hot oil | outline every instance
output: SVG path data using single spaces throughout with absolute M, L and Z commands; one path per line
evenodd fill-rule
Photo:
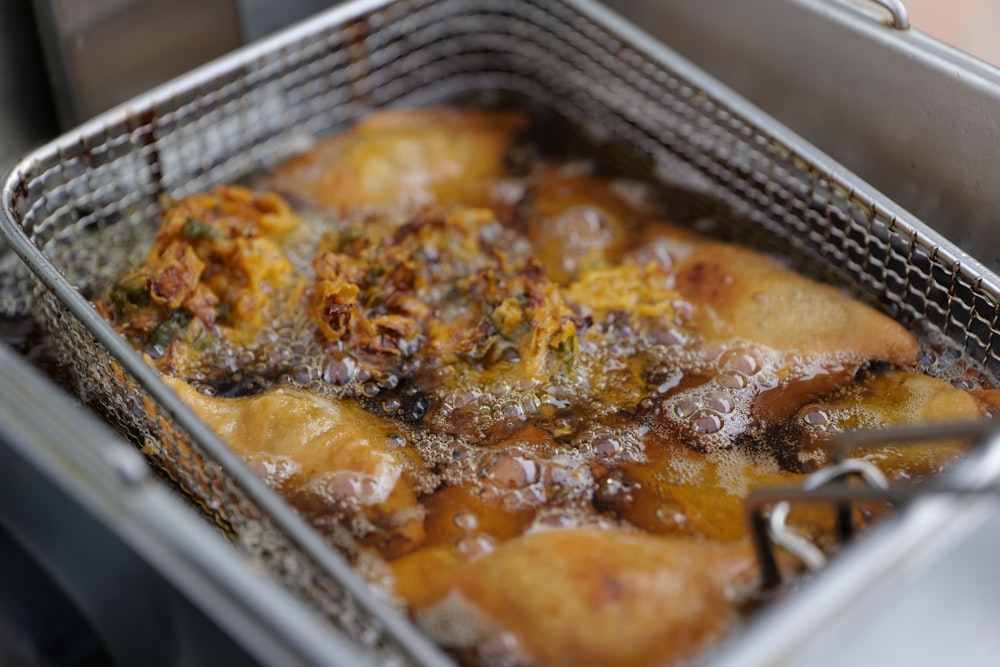
M 373 367 L 346 346 L 320 344 L 304 316 L 278 323 L 253 347 L 236 351 L 222 345 L 202 378 L 193 378 L 204 391 L 232 397 L 259 393 L 278 386 L 298 386 L 339 399 L 359 401 L 368 410 L 396 422 L 396 446 L 416 451 L 428 469 L 410 468 L 431 499 L 438 489 L 464 488 L 493 511 L 525 513 L 549 525 L 576 525 L 602 517 L 628 523 L 638 483 L 620 470 L 650 463 L 669 442 L 696 454 L 665 458 L 654 478 L 638 484 L 655 485 L 665 480 L 677 488 L 709 484 L 733 498 L 742 498 L 753 484 L 746 471 L 762 476 L 781 471 L 768 430 L 758 428 L 749 412 L 754 396 L 776 386 L 786 359 L 773 351 L 738 341 L 728 344 L 705 344 L 679 327 L 667 327 L 650 338 L 621 321 L 611 320 L 591 325 L 600 335 L 594 343 L 581 345 L 584 370 L 554 376 L 542 384 L 520 386 L 515 381 L 483 386 L 467 379 L 439 394 L 428 393 L 417 384 L 426 365 L 418 358 L 388 370 Z M 301 275 L 311 276 L 311 253 L 323 236 L 350 228 L 358 221 L 306 213 L 304 227 L 284 248 Z M 988 385 L 985 375 L 973 371 L 948 345 L 925 336 L 921 368 L 967 387 Z M 612 384 L 617 374 L 629 375 L 628 361 L 640 356 L 647 371 L 640 390 L 612 406 L 585 379 L 601 378 Z M 693 529 L 682 505 L 664 496 L 654 512 L 663 532 L 690 533 Z M 499 538 L 472 529 L 452 546 L 465 554 L 493 548 Z M 466 432 L 452 421 L 442 430 L 441 412 L 474 410 L 477 428 Z M 467 526 L 480 521 L 475 511 L 461 513 Z M 622 187 L 634 193 L 644 191 L 642 186 L 626 181 Z M 484 443 L 474 432 L 485 429 L 494 434 Z M 429 533 L 430 544 L 447 537 Z
M 456 563 L 477 559 L 518 534 L 550 528 L 595 525 L 722 540 L 744 538 L 742 498 L 756 485 L 801 482 L 806 468 L 826 462 L 819 454 L 805 463 L 778 450 L 796 445 L 783 434 L 817 434 L 823 425 L 820 414 L 800 411 L 782 423 L 762 423 L 751 413 L 755 397 L 779 385 L 790 360 L 782 354 L 745 341 L 707 343 L 684 328 L 684 304 L 678 303 L 677 318 L 654 330 L 638 328 L 625 315 L 589 322 L 580 317 L 579 344 L 573 366 L 533 383 L 499 373 L 495 376 L 469 373 L 445 387 L 432 386 L 437 370 L 431 360 L 416 355 L 381 365 L 344 342 L 325 343 L 316 336 L 315 326 L 296 304 L 287 304 L 253 344 L 236 346 L 223 338 L 205 339 L 198 368 L 185 378 L 203 392 L 228 398 L 255 395 L 283 386 L 304 388 L 336 400 L 355 401 L 392 424 L 385 444 L 390 451 L 408 452 L 407 473 L 416 481 L 426 534 L 417 549 L 442 548 Z M 400 227 L 408 217 L 341 216 L 300 209 L 305 225 L 284 241 L 283 250 L 300 276 L 312 281 L 314 252 L 327 238 Z M 693 224 L 719 213 L 716 228 L 727 225 L 726 215 L 700 195 L 662 189 L 625 177 L 614 188 L 638 209 L 668 204 L 667 215 Z M 916 331 L 924 352 L 915 370 L 943 378 L 964 389 L 990 388 L 990 377 L 967 361 L 947 339 Z M 554 157 L 525 143 L 510 156 L 514 176 L 500 185 L 510 202 L 531 194 L 534 162 Z M 348 545 L 355 535 L 338 534 L 337 542 L 353 551 L 364 572 L 391 591 L 393 578 L 385 573 L 402 558 Z M 572 162 L 574 170 L 604 174 L 589 144 L 562 141 L 560 159 Z M 99 249 L 113 247 L 100 232 L 82 239 L 78 251 L 95 257 Z M 442 620 L 455 633 L 470 622 L 467 608 Z M 657 247 L 632 248 L 668 265 L 670 252 Z M 517 214 L 503 222 L 509 240 L 523 231 Z M 799 367 L 838 365 L 839 359 L 799 360 Z M 117 259 L 106 264 L 108 282 L 126 265 Z M 499 368 L 516 368 L 518 358 L 497 361 Z M 470 637 L 482 637 L 481 629 L 467 628 Z M 537 139 L 554 126 L 542 123 Z

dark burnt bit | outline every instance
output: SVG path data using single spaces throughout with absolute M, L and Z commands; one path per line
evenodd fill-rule
M 691 301 L 704 301 L 712 304 L 723 297 L 732 281 L 732 276 L 724 265 L 715 261 L 706 260 L 697 262 L 679 272 L 677 276 L 677 290 Z
M 276 385 L 276 378 L 266 376 L 258 370 L 247 372 L 241 370 L 227 376 L 207 380 L 201 383 L 211 388 L 216 396 L 224 398 L 243 398 L 261 394 Z
M 735 438 L 734 446 L 742 450 L 771 457 L 775 460 L 782 470 L 793 473 L 806 474 L 814 472 L 817 467 L 816 462 L 804 461 L 799 456 L 802 449 L 802 443 L 806 438 L 803 428 L 797 424 L 795 413 L 782 423 L 768 427 L 760 427 L 748 429 Z
M 433 397 L 415 384 L 412 378 L 391 374 L 380 380 L 372 379 L 364 384 L 358 399 L 362 406 L 371 413 L 409 423 L 419 423 L 434 405 Z
M 638 491 L 641 485 L 638 481 L 631 479 L 625 471 L 620 468 L 606 469 L 597 465 L 592 470 L 595 481 L 593 495 L 591 501 L 596 511 L 604 513 L 611 513 L 616 516 L 620 515 L 634 499 L 634 493 Z

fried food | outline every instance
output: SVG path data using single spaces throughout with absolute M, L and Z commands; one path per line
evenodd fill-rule
M 600 507 L 610 509 L 625 518 L 631 524 L 653 534 L 681 536 L 724 542 L 742 539 L 747 536 L 746 513 L 744 499 L 751 490 L 764 487 L 797 487 L 805 481 L 805 475 L 781 469 L 773 457 L 741 450 L 720 452 L 696 452 L 678 442 L 647 442 L 645 460 L 614 468 L 597 477 L 595 503 Z
M 226 187 L 171 203 L 145 263 L 124 275 L 96 305 L 164 375 L 167 382 L 247 463 L 339 548 L 381 558 L 377 583 L 466 664 L 587 665 L 668 665 L 687 660 L 728 629 L 740 610 L 738 593 L 754 586 L 754 564 L 746 543 L 744 499 L 755 487 L 801 486 L 809 471 L 829 461 L 828 438 L 845 430 L 931 421 L 988 419 L 1000 402 L 984 376 L 969 376 L 970 392 L 919 371 L 927 352 L 907 328 L 843 292 L 794 272 L 772 257 L 674 225 L 649 185 L 609 176 L 578 161 L 560 162 L 546 156 L 511 170 L 511 153 L 528 121 L 521 114 L 432 109 L 375 113 L 252 184 L 255 189 Z M 859 453 L 896 480 L 937 474 L 965 450 L 962 442 L 877 447 Z M 796 507 L 788 524 L 823 549 L 833 552 L 833 510 Z
M 779 352 L 783 357 L 776 371 L 782 382 L 755 403 L 755 411 L 763 418 L 782 419 L 808 395 L 825 393 L 843 384 L 865 363 L 887 362 L 895 366 L 910 366 L 916 361 L 920 349 L 912 334 L 898 323 L 831 287 L 819 284 L 782 267 L 769 258 L 737 246 L 709 242 L 696 245 L 677 267 L 677 290 L 698 307 L 693 324 L 696 331 L 709 340 L 742 340 Z
M 631 237 L 651 215 L 645 208 L 634 204 L 615 191 L 614 181 L 578 171 L 561 169 L 554 165 L 542 165 L 532 180 L 532 191 L 529 197 L 529 211 L 525 223 L 527 236 L 536 252 L 536 257 L 545 267 L 550 278 L 561 285 L 567 284 L 588 270 L 612 265 L 631 244 Z
M 514 135 L 527 126 L 527 118 L 519 113 L 464 111 L 443 108 L 414 111 L 387 111 L 367 116 L 347 130 L 322 141 L 311 151 L 277 168 L 269 178 L 269 186 L 317 207 L 342 211 L 392 208 L 413 211 L 430 204 L 460 204 L 468 206 L 502 205 L 504 199 L 495 189 L 499 179 L 506 175 L 505 157 Z
M 664 538 L 595 529 L 548 530 L 520 537 L 460 569 L 455 584 L 458 599 L 444 602 L 453 606 L 451 614 L 457 617 L 464 604 L 483 616 L 486 638 L 497 632 L 510 633 L 530 664 L 573 667 L 610 665 L 631 666 L 675 664 L 692 657 L 710 641 L 720 636 L 734 619 L 734 605 L 741 591 L 752 590 L 756 567 L 748 544 L 717 544 L 677 538 Z M 418 618 L 435 629 L 441 614 L 418 612 Z
M 186 373 L 196 364 L 206 336 L 226 339 L 237 345 L 246 345 L 285 311 L 301 299 L 306 282 L 295 274 L 281 247 L 282 240 L 301 225 L 301 219 L 283 199 L 270 193 L 259 194 L 242 187 L 218 186 L 210 193 L 192 195 L 167 208 L 144 265 L 122 276 L 106 298 L 98 302 L 98 309 L 162 371 Z
M 363 516 L 368 521 L 354 524 L 354 530 L 375 543 L 384 556 L 398 556 L 420 543 L 424 537 L 422 512 L 418 504 L 414 475 L 421 463 L 398 448 L 394 426 L 349 403 L 327 400 L 305 391 L 281 388 L 246 398 L 222 398 L 204 395 L 183 381 L 165 375 L 164 381 L 242 458 L 318 527 Z
M 798 414 L 801 440 L 808 443 L 801 446 L 800 457 L 823 463 L 830 457 L 824 445 L 832 436 L 849 430 L 886 428 L 911 424 L 974 421 L 982 421 L 990 416 L 990 408 L 975 393 L 956 388 L 948 381 L 917 373 L 891 371 L 872 376 L 860 383 L 849 385 L 828 399 L 811 403 L 801 408 Z M 925 442 L 899 443 L 853 451 L 849 455 L 868 459 L 892 480 L 909 479 L 938 474 L 968 450 L 968 443 L 961 438 Z

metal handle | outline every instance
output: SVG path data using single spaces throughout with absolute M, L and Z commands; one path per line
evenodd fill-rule
M 895 29 L 902 30 L 907 30 L 911 27 L 909 22 L 907 10 L 902 0 L 869 0 L 882 7 L 888 11 L 892 18 L 892 25 Z
M 958 485 L 936 482 L 889 485 L 885 477 L 875 466 L 863 459 L 846 458 L 848 453 L 859 448 L 892 443 L 904 446 L 960 437 L 971 438 L 970 447 L 994 441 L 1000 432 L 1000 421 L 993 419 L 981 422 L 964 422 L 925 424 L 841 433 L 828 444 L 833 462 L 810 475 L 802 486 L 793 488 L 760 488 L 751 492 L 745 501 L 751 538 L 761 573 L 761 589 L 765 594 L 781 586 L 782 578 L 774 548 L 779 547 L 796 557 L 812 572 L 822 568 L 827 560 L 825 554 L 810 542 L 790 530 L 785 524 L 793 502 L 828 502 L 837 508 L 837 539 L 843 545 L 853 537 L 854 531 L 852 507 L 857 502 L 876 501 L 897 504 L 928 494 L 974 495 L 1000 492 L 1000 487 L 994 481 L 984 485 Z M 848 476 L 859 476 L 866 486 L 851 487 L 836 483 Z

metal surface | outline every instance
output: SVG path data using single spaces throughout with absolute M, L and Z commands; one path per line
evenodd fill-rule
M 765 590 L 776 587 L 781 582 L 775 555 L 767 545 L 768 537 L 775 547 L 780 547 L 794 556 L 812 572 L 821 570 L 828 562 L 826 555 L 820 549 L 788 527 L 786 523 L 791 509 L 791 503 L 786 499 L 774 505 L 768 517 L 767 531 L 753 530 L 752 535 L 762 574 L 762 585 Z M 859 476 L 870 488 L 885 491 L 889 490 L 887 480 L 875 465 L 863 459 L 847 459 L 826 466 L 809 476 L 800 491 L 811 491 L 819 489 L 849 476 Z M 853 515 L 848 504 L 843 504 L 838 509 L 847 511 L 838 511 L 838 537 L 843 544 L 853 535 Z M 762 524 L 759 514 L 761 508 L 752 497 L 748 503 L 750 511 L 750 525 L 756 527 Z M 821 493 L 801 494 L 815 500 L 825 500 L 825 496 Z
M 612 7 L 763 109 L 961 247 L 968 250 L 995 272 L 1000 266 L 1000 230 L 995 223 L 1000 204 L 1000 174 L 995 167 L 1000 158 L 1000 70 L 914 30 L 897 31 L 884 24 L 881 10 L 845 0 L 704 0 L 698 3 L 681 0 L 612 0 Z
M 271 165 L 305 140 L 337 129 L 375 106 L 437 103 L 462 95 L 515 94 L 526 102 L 558 110 L 583 131 L 634 152 L 636 159 L 667 182 L 698 188 L 728 210 L 725 219 L 748 222 L 739 231 L 783 245 L 800 263 L 826 267 L 840 282 L 902 318 L 947 335 L 971 358 L 995 369 L 1000 363 L 998 283 L 980 264 L 865 183 L 695 67 L 593 1 L 415 0 L 395 3 L 365 1 L 340 8 L 221 59 L 87 123 L 26 157 L 4 182 L 2 232 L 27 268 L 22 274 L 12 264 L 0 279 L 0 307 L 17 316 L 33 310 L 69 362 L 78 392 L 135 442 L 152 448 L 180 488 L 195 499 L 274 580 L 306 599 L 361 648 L 386 661 L 433 664 L 447 660 L 396 613 L 374 599 L 357 575 L 189 411 L 84 299 L 123 268 L 95 249 L 148 235 L 155 227 L 161 194 L 182 196 Z M 939 523 L 915 512 L 917 524 L 900 523 L 902 539 L 877 562 L 859 561 L 838 580 L 842 591 L 857 591 L 870 575 L 906 558 L 906 536 L 929 543 L 940 539 Z M 37 283 L 34 291 L 23 291 L 28 272 Z M 952 505 L 945 514 L 950 522 L 962 508 Z
M 814 667 L 854 664 L 940 665 L 958 663 L 968 667 L 988 667 L 995 664 L 1000 642 L 994 626 L 1000 610 L 1000 582 L 983 560 L 993 563 L 1000 552 L 1000 500 L 997 495 L 1000 466 L 1000 449 L 995 442 L 957 469 L 941 489 L 942 496 L 920 492 L 920 499 L 877 531 L 852 545 L 801 591 L 762 613 L 740 638 L 726 646 L 713 658 L 713 667 L 783 666 Z M 858 491 L 842 488 L 839 500 L 850 500 Z
M 41 0 L 33 0 L 59 116 L 63 127 L 68 128 L 158 84 L 241 45 L 236 0 Z
M 244 43 L 258 39 L 288 25 L 307 18 L 321 11 L 337 4 L 342 4 L 343 0 L 285 0 L 281 2 L 274 2 L 270 0 L 237 0 L 237 8 L 239 16 L 241 35 Z
M 750 492 L 746 502 L 748 524 L 760 568 L 763 589 L 772 590 L 782 583 L 775 546 L 795 556 L 810 572 L 819 571 L 829 562 L 825 553 L 785 524 L 793 502 L 828 504 L 836 508 L 836 539 L 842 549 L 856 537 L 855 506 L 863 502 L 880 502 L 897 507 L 923 497 L 943 494 L 959 496 L 997 494 L 1000 490 L 1000 470 L 980 466 L 973 478 L 967 473 L 948 474 L 944 479 L 891 485 L 881 471 L 866 459 L 848 458 L 849 454 L 861 448 L 891 445 L 896 447 L 921 446 L 958 438 L 968 440 L 973 453 L 980 448 L 1000 447 L 1000 427 L 993 419 L 977 422 L 919 424 L 900 427 L 852 431 L 840 435 L 829 442 L 830 463 L 809 476 L 804 484 L 797 488 L 760 488 Z M 843 484 L 847 477 L 858 477 L 866 486 Z M 962 479 L 971 479 L 971 484 L 963 485 Z M 965 469 L 977 464 L 965 462 Z M 974 453 L 970 458 L 977 459 L 980 455 Z

